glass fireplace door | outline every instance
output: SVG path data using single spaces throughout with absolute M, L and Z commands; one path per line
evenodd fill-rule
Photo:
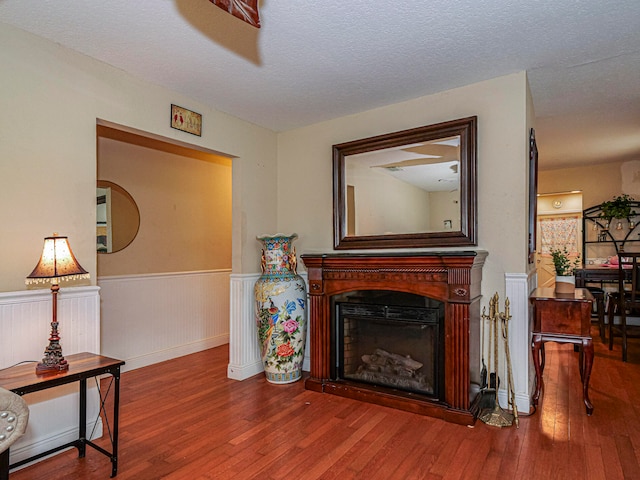
M 338 376 L 345 380 L 367 383 L 421 394 L 438 398 L 441 390 L 443 345 L 441 327 L 442 307 L 421 307 L 342 302 L 336 303 L 337 325 Z

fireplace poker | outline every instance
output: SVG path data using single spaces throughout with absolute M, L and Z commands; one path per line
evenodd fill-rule
M 493 329 L 493 337 L 494 363 L 495 373 L 491 373 L 489 385 L 491 386 L 491 376 L 493 376 L 493 380 L 495 387 L 495 399 L 493 409 L 488 408 L 482 411 L 480 415 L 480 420 L 489 425 L 500 427 L 511 426 L 514 419 L 513 415 L 503 410 L 499 403 L 497 394 L 498 384 L 498 331 L 500 319 L 503 314 L 499 312 L 499 299 L 497 291 L 494 296 L 490 299 L 490 316 L 489 314 L 490 329 Z
M 510 303 L 508 297 L 505 301 L 505 310 L 504 314 L 501 314 L 502 326 L 502 334 L 504 341 L 505 355 L 507 367 L 507 378 L 508 386 L 507 390 L 508 398 L 508 405 L 512 407 L 514 422 L 517 428 L 519 428 L 519 423 L 518 412 L 515 398 L 514 387 L 510 354 L 508 327 L 508 323 L 511 318 L 510 311 Z
M 485 363 L 485 323 L 487 317 L 485 313 L 486 311 L 486 307 L 483 307 L 481 318 L 482 318 L 481 332 L 482 352 L 482 356 L 481 360 L 482 366 L 480 377 L 481 377 L 481 389 L 487 388 L 487 367 Z

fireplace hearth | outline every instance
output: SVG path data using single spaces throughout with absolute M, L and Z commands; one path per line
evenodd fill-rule
M 348 397 L 436 417 L 463 424 L 473 424 L 477 415 L 477 394 L 479 390 L 480 346 L 480 288 L 485 252 L 434 252 L 415 254 L 345 254 L 301 255 L 308 272 L 310 301 L 310 376 L 305 383 L 306 389 Z

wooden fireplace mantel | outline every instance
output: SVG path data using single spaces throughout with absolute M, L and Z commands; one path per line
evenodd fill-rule
M 349 397 L 436 417 L 463 424 L 473 424 L 477 414 L 473 400 L 476 392 L 471 382 L 480 383 L 480 307 L 482 268 L 487 253 L 483 251 L 447 251 L 445 252 L 375 254 L 305 254 L 301 257 L 307 269 L 310 299 L 309 306 L 310 328 L 310 375 L 305 384 L 307 389 Z M 358 290 L 387 290 L 413 293 L 441 301 L 445 304 L 444 402 L 380 387 L 332 378 L 331 331 L 332 314 L 331 296 Z

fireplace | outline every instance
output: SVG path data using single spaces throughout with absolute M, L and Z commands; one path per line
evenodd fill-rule
M 310 376 L 305 383 L 306 389 L 339 395 L 441 418 L 461 424 L 473 424 L 477 415 L 477 394 L 479 390 L 480 346 L 480 287 L 482 268 L 486 252 L 433 252 L 417 254 L 345 254 L 301 255 L 308 272 L 310 300 Z
M 332 324 L 332 351 L 336 352 L 336 370 L 332 377 L 349 381 L 392 388 L 421 395 L 440 400 L 444 378 L 442 374 L 444 336 L 443 338 L 444 303 L 417 295 L 399 292 L 374 290 L 351 292 L 332 298 L 334 316 Z

